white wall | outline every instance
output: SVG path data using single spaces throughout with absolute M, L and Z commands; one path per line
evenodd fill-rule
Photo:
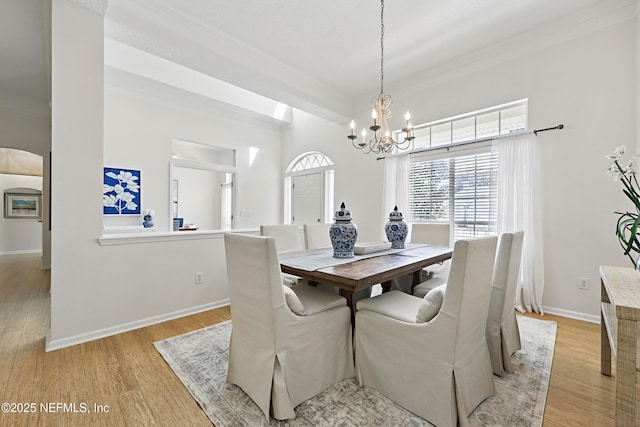
M 261 125 L 249 120 L 245 123 L 156 100 L 143 96 L 108 88 L 105 92 L 105 127 L 104 166 L 141 169 L 143 209 L 155 209 L 154 225 L 160 231 L 170 231 L 169 173 L 173 139 L 179 139 L 202 143 L 236 150 L 238 208 L 244 214 L 236 219 L 237 228 L 257 228 L 260 224 L 279 222 L 281 205 L 274 202 L 281 199 L 281 167 L 280 158 L 281 136 L 280 129 L 267 124 Z M 253 164 L 249 167 L 249 150 L 252 146 L 260 149 Z M 197 222 L 186 217 L 187 222 Z M 179 187 L 179 194 L 186 189 Z
M 41 241 L 39 245 L 42 251 L 42 268 L 49 268 L 51 263 L 49 221 L 49 156 L 51 141 L 51 120 L 48 114 L 42 114 L 38 112 L 29 112 L 12 110 L 4 108 L 0 108 L 0 146 L 23 150 L 43 156 L 43 168 L 44 180 L 41 186 L 43 193 L 43 220 L 41 224 Z M 0 232 L 0 245 L 5 245 L 5 234 Z
M 252 127 L 139 97 L 104 90 L 103 73 L 103 17 L 65 0 L 52 0 L 53 90 L 52 174 L 53 211 L 51 295 L 51 329 L 47 339 L 47 349 L 53 349 L 210 308 L 228 302 L 224 248 L 220 234 L 201 239 L 101 246 L 97 240 L 102 234 L 103 222 L 101 193 L 103 168 L 106 164 L 142 170 L 144 208 L 155 208 L 158 227 L 169 227 L 169 163 L 172 139 L 177 138 L 228 145 L 238 149 L 238 202 L 245 215 L 239 218 L 239 227 L 253 228 L 264 222 L 278 222 L 281 207 L 273 202 L 281 199 L 280 135 L 268 127 Z M 249 167 L 249 146 L 261 147 L 253 166 Z M 194 272 L 203 272 L 204 284 L 194 284 Z
M 42 251 L 42 222 L 34 219 L 17 219 L 5 218 L 2 214 L 0 222 L 0 254 L 38 252 Z M 3 195 L 5 190 L 12 188 L 29 188 L 42 191 L 42 177 L 16 175 L 8 174 L 0 174 L 0 192 L 2 212 L 4 213 L 5 209 Z
M 42 156 L 48 158 L 50 139 L 50 119 L 40 114 L 21 112 L 0 108 L 0 128 L 2 131 L 0 134 L 0 147 L 5 147 L 18 149 L 31 152 Z
M 545 286 L 543 304 L 547 311 L 598 321 L 600 291 L 598 265 L 630 265 L 619 249 L 615 235 L 616 215 L 612 212 L 629 207 L 619 186 L 606 173 L 608 162 L 605 158 L 618 145 L 635 146 L 636 128 L 636 23 L 634 19 L 552 47 L 471 72 L 464 76 L 430 86 L 425 82 L 426 89 L 393 99 L 397 122 L 406 108 L 410 109 L 415 123 L 423 123 L 523 98 L 529 98 L 529 125 L 533 130 L 563 123 L 565 130 L 540 133 L 537 138 L 542 154 L 542 213 L 545 260 Z M 328 154 L 335 162 L 336 202 L 346 201 L 360 229 L 360 237 L 369 240 L 381 237 L 385 219 L 380 205 L 383 164 L 372 154 L 364 156 L 347 141 L 348 125 L 339 126 L 296 112 L 293 126 L 285 133 L 283 159 L 285 165 L 303 151 L 317 150 Z M 588 277 L 591 290 L 578 290 L 579 277 Z M 368 111 L 355 120 L 368 123 Z
M 328 156 L 334 163 L 335 196 L 334 205 L 337 211 L 342 201 L 351 212 L 353 219 L 358 228 L 358 242 L 386 239 L 384 232 L 384 223 L 380 223 L 382 208 L 382 180 L 383 162 L 376 160 L 376 156 L 372 154 L 366 155 L 352 147 L 351 142 L 346 137 L 349 133 L 348 124 L 337 124 L 301 111 L 294 109 L 292 116 L 294 122 L 283 131 L 283 158 L 282 162 L 284 169 L 300 154 L 310 151 L 318 151 Z
M 635 70 L 635 77 L 636 99 L 636 152 L 640 153 L 640 2 L 637 6 L 636 28 L 635 59 L 636 57 Z

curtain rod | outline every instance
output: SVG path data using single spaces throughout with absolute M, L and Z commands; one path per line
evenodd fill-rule
M 534 130 L 533 131 L 534 135 L 538 136 L 537 135 L 538 132 L 542 132 L 550 130 L 560 130 L 564 128 L 564 126 L 563 124 L 559 124 L 559 125 L 552 127 L 542 129 Z
M 420 153 L 423 152 L 446 149 L 447 151 L 453 147 L 457 147 L 491 141 L 507 137 L 518 135 L 532 134 L 533 133 L 536 137 L 538 132 L 542 132 L 552 130 L 560 130 L 564 128 L 564 124 L 559 124 L 559 125 L 552 127 L 541 129 L 536 129 L 531 131 L 523 132 L 519 132 L 482 139 L 458 143 L 448 145 L 444 146 L 430 147 L 420 149 L 412 151 L 406 154 Z M 376 157 L 376 160 L 383 160 L 387 157 L 391 157 L 400 155 L 404 154 L 393 154 L 389 156 Z

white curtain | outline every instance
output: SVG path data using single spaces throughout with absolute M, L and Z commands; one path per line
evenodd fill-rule
M 383 190 L 383 202 L 382 206 L 383 224 L 387 221 L 390 213 L 396 205 L 406 221 L 409 216 L 409 155 L 399 155 L 385 158 L 384 163 Z M 384 225 L 381 229 L 382 235 L 384 235 Z M 384 240 L 387 240 L 385 235 Z
M 540 202 L 537 180 L 540 175 L 540 168 L 534 134 L 524 134 L 516 136 L 498 139 L 492 143 L 492 151 L 500 154 L 500 165 L 498 177 L 498 200 L 497 231 L 498 235 L 505 232 L 524 231 L 523 253 L 520 274 L 519 290 L 516 295 L 515 308 L 522 312 L 535 312 L 543 314 L 542 305 L 542 298 L 544 286 L 544 274 L 541 221 Z

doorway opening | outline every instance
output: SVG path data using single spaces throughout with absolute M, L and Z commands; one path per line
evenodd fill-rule
M 285 174 L 284 185 L 284 224 L 300 224 L 323 223 L 331 222 L 334 208 L 334 164 L 330 158 L 319 152 L 308 152 L 302 154 L 292 161 Z

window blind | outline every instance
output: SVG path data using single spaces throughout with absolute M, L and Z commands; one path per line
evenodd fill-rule
M 453 230 L 454 240 L 491 234 L 495 234 L 497 215 L 497 176 L 499 165 L 499 157 L 498 153 L 485 152 L 481 153 L 462 155 L 443 158 L 415 161 L 410 164 L 409 173 L 409 191 L 410 217 L 412 222 L 434 222 L 449 223 Z

